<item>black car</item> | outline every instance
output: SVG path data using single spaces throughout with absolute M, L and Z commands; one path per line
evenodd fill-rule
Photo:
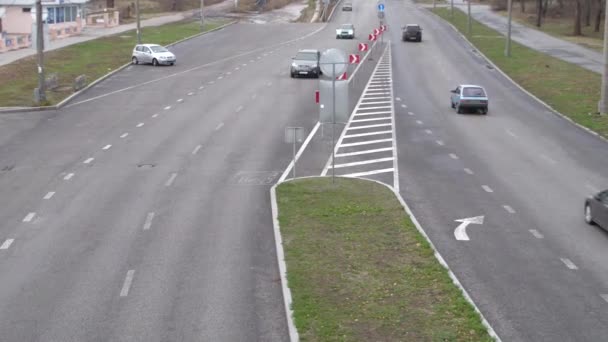
M 596 224 L 604 229 L 608 230 L 608 190 L 605 190 L 589 198 L 585 202 L 585 210 L 584 208 L 585 221 L 589 224 Z
M 402 36 L 402 41 L 406 41 L 413 40 L 417 42 L 421 42 L 422 40 L 422 28 L 417 24 L 408 24 L 401 29 L 403 29 Z

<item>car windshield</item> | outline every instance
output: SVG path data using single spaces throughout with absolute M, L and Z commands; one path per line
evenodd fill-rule
M 347 30 L 349 30 L 353 28 L 353 25 L 349 24 L 345 24 L 340 28 Z
M 317 55 L 316 53 L 308 52 L 300 52 L 296 55 L 295 60 L 316 61 L 317 59 Z
M 165 48 L 161 46 L 151 46 L 150 48 L 153 52 L 158 53 L 163 52 L 167 52 L 169 51 Z
M 476 87 L 465 87 L 463 90 L 463 96 L 468 97 L 484 97 L 486 96 L 484 91 L 482 88 Z
M 414 32 L 419 31 L 419 26 L 408 26 L 407 25 L 406 30 L 410 32 Z

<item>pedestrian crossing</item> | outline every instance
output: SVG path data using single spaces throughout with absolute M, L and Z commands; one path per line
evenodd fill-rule
M 336 144 L 334 150 L 334 158 L 330 157 L 325 166 L 321 176 L 332 175 L 347 177 L 362 177 L 382 181 L 398 189 L 398 183 L 397 178 L 398 172 L 395 127 L 395 117 L 392 78 L 392 68 L 390 46 L 389 42 L 362 94 Z

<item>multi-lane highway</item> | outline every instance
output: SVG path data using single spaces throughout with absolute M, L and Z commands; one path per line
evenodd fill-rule
M 300 126 L 311 132 L 319 119 L 314 97 L 317 80 L 289 78 L 289 64 L 298 49 L 338 47 L 349 53 L 356 49 L 356 41 L 334 39 L 336 25 L 352 21 L 361 40 L 378 24 L 374 2 L 355 0 L 352 13 L 338 11 L 330 24 L 233 25 L 172 47 L 179 59 L 176 67 L 131 66 L 98 85 L 60 111 L 0 115 L 0 341 L 282 341 L 288 338 L 276 260 L 268 191 L 291 161 L 292 146 L 283 142 L 285 126 Z M 446 23 L 408 2 L 386 1 L 389 30 L 383 36 L 391 45 L 375 51 L 374 60 L 365 62 L 351 82 L 353 115 L 344 131 L 337 131 L 335 174 L 379 179 L 399 189 L 435 244 L 503 341 L 602 341 L 608 334 L 608 302 L 601 296 L 608 293 L 608 234 L 582 222 L 583 197 L 608 185 L 608 144 L 551 113 L 490 68 Z M 478 83 L 486 87 L 491 99 L 489 116 L 458 115 L 449 107 L 449 90 L 461 83 Z M 323 124 L 311 138 L 298 163 L 298 175 L 331 174 L 329 127 Z M 423 26 L 423 43 L 401 43 L 399 26 L 415 22 Z M 483 224 L 468 226 L 469 242 L 454 239 L 455 220 L 484 215 Z

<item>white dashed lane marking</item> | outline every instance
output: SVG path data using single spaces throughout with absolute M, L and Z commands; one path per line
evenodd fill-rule
M 155 216 L 155 213 L 153 212 L 151 212 L 147 214 L 143 227 L 143 230 L 148 230 L 151 228 L 152 222 Z
M 224 124 L 225 123 L 221 122 L 215 127 L 215 131 L 217 131 L 221 129 L 224 125 Z
M 483 190 L 489 193 L 493 193 L 493 191 L 490 187 L 486 185 L 482 185 Z
M 12 244 L 14 241 L 14 239 L 8 239 L 3 242 L 4 243 L 0 246 L 0 250 L 5 250 L 9 249 Z
M 180 99 L 177 100 L 178 103 L 180 103 L 184 101 L 181 97 Z
M 426 129 L 425 132 L 430 135 L 432 134 L 432 130 L 428 129 Z
M 64 178 L 64 180 L 69 180 L 76 174 L 72 173 L 67 174 Z
M 109 150 L 112 146 L 113 145 L 109 144 L 105 146 L 101 149 L 104 150 Z
M 436 143 L 441 146 L 444 146 L 444 142 L 441 140 L 436 140 Z
M 31 212 L 29 213 L 24 217 L 23 222 L 31 222 L 34 218 L 36 215 L 36 213 L 35 212 Z
M 511 206 L 507 205 L 503 205 L 503 208 L 508 212 L 512 214 L 516 213 L 515 212 L 515 211 Z
M 172 185 L 176 177 L 177 177 L 177 173 L 172 173 L 170 177 L 165 184 L 166 187 L 167 185 L 167 187 Z
M 412 116 L 415 114 L 412 112 L 408 112 L 408 115 Z
M 193 155 L 197 154 L 198 152 L 202 147 L 201 145 L 197 145 L 192 152 Z
M 82 163 L 86 164 L 89 164 L 94 161 L 95 158 L 91 158 L 93 157 L 87 159 Z
M 171 108 L 171 106 L 168 106 L 164 107 L 164 110 L 170 110 Z
M 560 258 L 560 259 L 564 264 L 566 267 L 572 270 L 577 270 L 578 268 L 570 259 L 564 258 Z
M 150 117 L 155 118 L 156 118 L 160 115 L 157 113 L 154 114 Z
M 419 120 L 416 120 L 416 124 L 421 125 L 423 124 L 423 121 Z
M 600 294 L 600 297 L 605 301 L 608 303 L 608 294 Z
M 467 168 L 464 168 L 464 170 L 467 174 L 472 175 L 474 174 L 473 171 Z
M 243 110 L 243 106 L 238 106 L 235 110 L 235 112 L 239 113 L 239 112 Z
M 48 200 L 52 198 L 55 194 L 55 192 L 48 192 L 43 198 L 44 200 Z
M 138 128 L 145 126 L 144 125 L 144 123 L 140 123 L 135 126 Z
M 544 237 L 540 232 L 535 229 L 532 229 L 528 231 L 536 238 L 539 239 L 543 239 Z
M 128 136 L 129 133 L 123 133 L 120 137 L 120 138 L 124 138 Z
M 456 154 L 452 153 L 449 154 L 450 158 L 451 158 L 455 160 L 458 160 L 459 158 Z
M 134 275 L 135 270 L 129 270 L 126 275 L 120 294 L 120 297 L 126 297 L 128 294 L 133 281 Z

